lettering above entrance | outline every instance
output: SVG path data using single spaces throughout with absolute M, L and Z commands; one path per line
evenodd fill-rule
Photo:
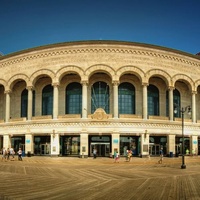
M 97 108 L 95 112 L 93 112 L 95 113 L 91 115 L 92 120 L 93 119 L 100 120 L 105 120 L 113 116 L 110 116 L 112 115 L 106 114 L 105 110 L 101 108 Z

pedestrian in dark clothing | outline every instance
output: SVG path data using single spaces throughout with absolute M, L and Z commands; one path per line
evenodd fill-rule
M 96 157 L 97 151 L 95 147 L 93 150 L 93 158 L 96 159 Z
M 21 148 L 19 148 L 18 155 L 18 160 L 21 161 L 22 161 L 22 152 Z

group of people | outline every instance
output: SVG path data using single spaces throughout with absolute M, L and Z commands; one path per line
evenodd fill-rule
M 131 160 L 132 155 L 132 151 L 131 150 L 127 150 L 126 155 L 126 161 L 130 162 Z M 118 162 L 119 163 L 120 156 L 117 150 L 116 152 L 115 150 L 114 155 L 114 159 L 115 161 L 113 162 Z
M 8 161 L 9 160 L 14 161 L 15 159 L 15 152 L 13 148 L 11 147 L 12 148 L 7 148 L 6 150 L 5 146 L 2 150 L 2 161 Z M 22 161 L 22 151 L 20 147 L 17 153 L 18 155 L 18 160 Z

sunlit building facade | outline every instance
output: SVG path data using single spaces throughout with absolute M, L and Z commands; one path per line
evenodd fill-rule
M 13 147 L 16 152 L 20 146 L 26 154 L 57 156 L 72 156 L 85 157 L 92 156 L 93 149 L 97 148 L 97 155 L 108 157 L 118 151 L 121 156 L 126 155 L 126 150 L 131 150 L 133 155 L 142 157 L 159 155 L 159 150 L 163 148 L 165 155 L 174 155 L 182 152 L 182 142 L 184 142 L 184 150 L 195 151 L 198 155 L 200 151 L 200 56 L 163 47 L 138 43 L 114 41 L 80 41 L 47 45 L 18 52 L 0 57 L 0 148 L 6 148 Z M 185 111 L 183 126 L 181 108 L 191 107 L 191 116 Z M 183 127 L 184 127 L 184 140 L 182 140 Z

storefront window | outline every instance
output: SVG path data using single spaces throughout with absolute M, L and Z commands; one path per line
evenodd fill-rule
M 60 150 L 62 155 L 79 155 L 80 153 L 80 136 L 65 136 L 61 138 L 61 148 Z
M 127 136 L 123 136 L 121 137 L 120 138 L 120 155 L 126 156 L 127 152 L 127 150 L 131 150 L 132 151 L 132 155 L 138 155 L 138 137 L 131 137 Z
M 166 146 L 167 142 L 167 137 L 165 136 L 162 137 L 158 136 L 150 136 L 149 139 L 149 154 L 152 155 L 159 155 L 161 147 L 163 149 L 163 153 L 166 154 L 167 152 Z
M 37 155 L 46 155 L 50 154 L 50 136 L 35 136 L 34 139 L 34 154 Z
M 182 154 L 182 137 L 176 137 L 176 153 L 178 154 Z M 186 151 L 190 151 L 190 142 L 190 138 L 186 137 L 184 137 L 184 154 L 186 154 Z M 190 153 L 192 152 L 188 152 Z
M 19 149 L 20 148 L 23 150 L 21 151 L 25 151 L 25 137 L 23 136 L 15 136 L 11 138 L 11 147 L 13 147 L 16 153 Z

